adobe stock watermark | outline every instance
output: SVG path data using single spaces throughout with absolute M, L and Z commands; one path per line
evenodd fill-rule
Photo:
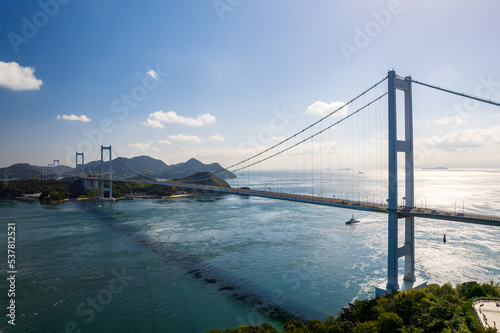
M 224 15 L 228 12 L 232 12 L 236 7 L 240 6 L 243 1 L 244 0 L 214 0 L 212 4 L 221 22 L 222 21 L 224 20 Z
M 447 132 L 453 131 L 458 129 L 465 121 L 471 117 L 472 112 L 477 110 L 482 102 L 468 98 L 464 98 L 463 102 L 454 104 L 452 108 L 445 110 L 443 114 L 443 119 L 446 119 L 450 125 L 446 127 Z M 420 165 L 436 151 L 436 145 L 439 144 L 441 139 L 446 133 L 444 127 L 439 127 L 434 129 L 430 139 L 423 142 L 415 149 L 414 156 L 414 163 Z M 479 83 L 474 90 L 474 96 L 483 99 L 490 99 L 493 95 L 500 87 L 500 81 L 495 81 L 492 74 L 489 74 L 488 77 L 480 76 L 478 78 Z
M 269 122 L 264 125 L 258 132 L 256 136 L 248 136 L 246 140 L 241 144 L 239 145 L 238 149 L 253 148 L 255 153 L 259 146 L 267 146 L 271 142 L 272 142 L 276 135 L 285 130 L 286 127 L 291 124 L 292 120 L 296 118 L 296 115 L 288 113 L 286 108 L 284 106 L 283 110 L 274 109 L 273 111 L 274 115 Z
M 111 112 L 119 116 L 119 120 L 123 121 L 127 119 L 131 111 L 137 108 L 147 97 L 149 93 L 157 88 L 169 74 L 168 72 L 162 72 L 158 64 L 155 71 L 148 67 L 141 83 L 132 88 L 129 93 L 122 93 L 120 97 L 113 100 L 110 105 Z M 117 128 L 111 118 L 102 118 L 98 123 L 96 127 L 90 130 L 82 129 L 82 135 L 86 138 L 79 141 L 75 149 L 69 145 L 66 146 L 67 155 L 66 156 L 66 163 L 71 164 L 75 156 L 76 152 L 82 152 L 88 156 L 93 153 L 95 148 L 99 148 L 103 142 L 105 136 L 110 134 Z
M 124 267 L 123 267 L 120 272 L 113 270 L 111 272 L 113 276 L 104 287 L 99 290 L 94 297 L 88 297 L 77 306 L 74 313 L 79 317 L 82 317 L 83 322 L 79 324 L 75 321 L 68 321 L 65 325 L 63 333 L 81 333 L 82 331 L 81 326 L 87 325 L 93 322 L 97 315 L 97 314 L 102 312 L 106 306 L 110 304 L 115 296 L 121 293 L 130 282 L 136 279 L 136 277 L 127 273 Z
M 373 18 L 365 24 L 363 28 L 356 26 L 354 28 L 354 36 L 351 44 L 344 41 L 342 41 L 339 45 L 343 55 L 347 62 L 351 64 L 353 55 L 358 55 L 369 46 L 373 39 L 379 36 L 382 31 L 390 25 L 394 17 L 402 13 L 404 8 L 400 0 L 389 0 L 385 8 L 378 11 L 371 10 L 370 15 Z M 409 2 L 413 0 L 405 0 Z
M 19 45 L 26 44 L 38 34 L 40 29 L 44 28 L 49 23 L 50 19 L 55 17 L 59 13 L 61 5 L 67 5 L 71 0 L 41 0 L 37 2 L 41 9 L 33 14 L 30 20 L 24 16 L 21 18 L 22 24 L 20 34 L 8 32 L 7 37 L 16 55 L 19 51 Z

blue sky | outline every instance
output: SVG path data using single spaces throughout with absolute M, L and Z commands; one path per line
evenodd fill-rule
M 20 162 L 45 165 L 56 159 L 69 166 L 76 151 L 84 151 L 87 161 L 95 160 L 101 144 L 112 147 L 122 157 L 148 155 L 172 164 L 194 157 L 206 163 L 217 162 L 226 165 L 236 162 L 319 119 L 321 114 L 306 111 L 316 102 L 327 104 L 347 101 L 383 77 L 393 68 L 401 75 L 411 74 L 414 79 L 473 94 L 480 93 L 489 99 L 500 100 L 500 45 L 498 41 L 500 2 L 492 0 L 480 2 L 448 0 L 438 1 L 325 1 L 244 0 L 116 1 L 43 0 L 39 1 L 3 1 L 0 5 L 0 167 Z M 470 111 L 460 112 L 464 99 L 414 87 L 415 147 L 433 147 L 425 160 L 418 161 L 421 166 L 446 165 L 452 167 L 498 167 L 500 163 L 500 108 L 482 105 Z

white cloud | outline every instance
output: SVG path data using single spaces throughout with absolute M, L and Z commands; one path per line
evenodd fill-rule
M 60 119 L 64 120 L 73 121 L 90 122 L 92 120 L 85 115 L 77 116 L 73 114 L 70 115 L 57 115 L 56 119 Z
M 6 63 L 0 61 L 0 87 L 2 87 L 13 90 L 39 90 L 41 85 L 43 84 L 42 80 L 36 78 L 34 75 L 35 68 L 29 67 L 21 67 L 18 63 L 14 62 Z
M 145 125 L 154 128 L 158 128 L 163 129 L 164 127 L 164 126 L 161 122 L 157 120 L 148 119 L 144 122 L 142 123 Z
M 214 135 L 208 138 L 208 141 L 215 142 L 220 142 L 225 140 L 223 136 L 219 134 L 215 134 L 217 135 Z
M 151 69 L 152 70 L 149 70 L 146 74 L 148 75 L 155 80 L 158 80 L 158 76 L 157 72 Z
M 440 125 L 451 125 L 449 124 L 456 125 L 461 125 L 467 123 L 467 121 L 462 118 L 458 116 L 451 116 L 453 117 L 448 117 L 442 118 L 436 121 L 437 124 Z
M 429 147 L 434 147 L 434 148 L 449 152 L 466 151 L 466 150 L 482 148 L 491 144 L 500 144 L 500 126 L 483 129 L 464 129 L 451 132 L 444 135 L 431 138 L 422 139 L 417 141 L 416 146 Z
M 128 147 L 135 151 L 146 151 L 151 150 L 156 151 L 160 151 L 159 149 L 151 146 L 151 142 L 147 142 L 149 143 L 134 143 L 128 144 Z
M 325 102 L 319 101 L 318 101 L 313 104 L 309 106 L 306 112 L 308 114 L 317 114 L 323 116 L 325 116 L 338 109 L 345 105 L 347 105 L 343 102 L 339 101 L 333 102 L 329 104 Z M 347 113 L 348 107 L 346 106 L 336 112 L 336 115 L 346 115 Z
M 155 128 L 164 128 L 164 123 L 176 123 L 185 125 L 190 126 L 194 126 L 198 127 L 210 124 L 215 123 L 216 119 L 214 115 L 208 114 L 202 114 L 195 118 L 181 116 L 177 114 L 173 111 L 165 112 L 161 111 L 157 111 L 149 115 L 147 121 L 143 122 L 144 125 L 149 126 Z
M 177 134 L 179 135 L 172 135 L 167 138 L 172 141 L 182 142 L 197 143 L 201 143 L 201 139 L 197 136 L 190 136 L 182 134 Z
M 161 144 L 168 145 L 172 145 L 172 142 L 168 140 L 159 140 L 158 142 Z

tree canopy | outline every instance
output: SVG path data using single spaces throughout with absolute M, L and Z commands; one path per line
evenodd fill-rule
M 472 306 L 473 300 L 479 297 L 500 298 L 500 284 L 492 282 L 488 283 L 467 282 L 457 285 L 454 289 L 450 283 L 440 286 L 434 283 L 419 290 L 410 290 L 403 292 L 393 292 L 375 299 L 358 300 L 351 303 L 340 311 L 337 317 L 329 316 L 322 322 L 316 319 L 312 319 L 305 323 L 297 320 L 289 320 L 283 327 L 282 333 L 354 333 L 399 332 L 403 333 L 450 332 L 460 332 L 497 333 L 496 329 L 490 328 L 486 329 L 482 327 Z M 228 329 L 224 331 L 212 330 L 208 333 L 279 333 L 281 332 L 267 323 L 260 326 L 241 326 L 235 329 Z

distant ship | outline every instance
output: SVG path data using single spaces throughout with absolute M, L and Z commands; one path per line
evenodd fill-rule
M 354 223 L 358 223 L 361 221 L 357 219 L 352 215 L 351 219 L 349 221 L 345 222 L 347 225 L 356 224 Z

